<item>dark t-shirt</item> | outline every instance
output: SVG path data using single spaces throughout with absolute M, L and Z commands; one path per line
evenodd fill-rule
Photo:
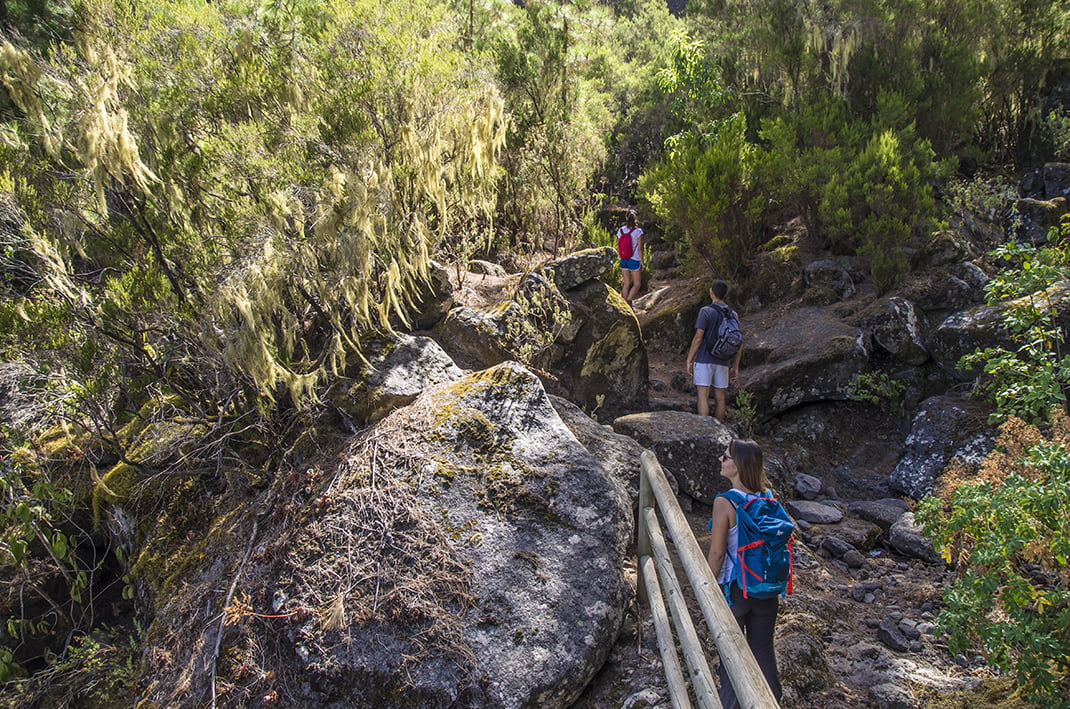
M 729 366 L 733 363 L 731 359 L 715 358 L 709 353 L 707 345 L 709 338 L 715 337 L 723 318 L 721 308 L 728 308 L 727 305 L 716 306 L 712 303 L 700 309 L 695 328 L 704 330 L 704 338 L 695 357 L 695 362 Z

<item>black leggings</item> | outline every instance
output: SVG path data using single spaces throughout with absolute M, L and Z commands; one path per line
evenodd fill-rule
M 766 680 L 775 696 L 779 701 L 782 692 L 779 680 L 774 649 L 774 634 L 779 604 L 779 596 L 767 599 L 745 598 L 737 585 L 733 584 L 731 591 L 731 609 L 747 639 L 748 644 Z M 720 699 L 724 709 L 736 709 L 739 705 L 723 661 L 718 672 L 720 685 Z

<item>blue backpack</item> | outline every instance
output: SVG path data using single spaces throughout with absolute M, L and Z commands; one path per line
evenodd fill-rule
M 793 572 L 792 545 L 794 524 L 781 503 L 772 497 L 771 491 L 766 491 L 765 496 L 748 496 L 738 490 L 732 489 L 718 496 L 727 498 L 735 506 L 738 538 L 738 550 L 731 581 L 738 584 L 745 598 L 771 598 L 780 594 L 793 593 Z

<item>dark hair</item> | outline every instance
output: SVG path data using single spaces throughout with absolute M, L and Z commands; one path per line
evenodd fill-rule
M 628 227 L 633 228 L 636 226 L 636 214 L 635 210 L 628 210 L 625 217 L 625 222 Z
M 764 472 L 764 457 L 760 447 L 754 440 L 740 439 L 734 439 L 729 443 L 728 450 L 729 455 L 733 460 L 739 473 L 740 482 L 749 490 L 753 492 L 762 492 L 771 486 Z
M 710 288 L 717 298 L 723 300 L 728 291 L 728 284 L 722 280 L 715 280 Z

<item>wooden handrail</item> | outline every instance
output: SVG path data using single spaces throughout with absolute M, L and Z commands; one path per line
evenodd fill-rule
M 647 590 L 649 569 L 654 565 L 644 564 L 644 557 L 653 555 L 661 572 L 661 584 L 670 586 L 670 602 L 672 598 L 671 584 L 676 582 L 675 573 L 666 585 L 669 576 L 659 559 L 658 540 L 664 545 L 654 509 L 660 510 L 670 537 L 676 547 L 679 558 L 742 709 L 773 709 L 780 706 L 760 669 L 725 599 L 655 456 L 651 451 L 645 450 L 641 455 L 640 503 L 637 546 L 644 583 L 639 585 L 642 600 L 652 602 L 652 594 Z M 709 668 L 700 646 L 691 647 L 691 640 L 685 640 L 687 624 L 695 632 L 689 617 L 687 622 L 678 621 L 674 612 L 673 619 L 690 669 L 699 662 Z M 705 692 L 704 681 L 700 679 L 694 688 L 701 705 Z M 688 657 L 697 653 L 701 658 Z M 670 683 L 670 695 L 674 689 Z

